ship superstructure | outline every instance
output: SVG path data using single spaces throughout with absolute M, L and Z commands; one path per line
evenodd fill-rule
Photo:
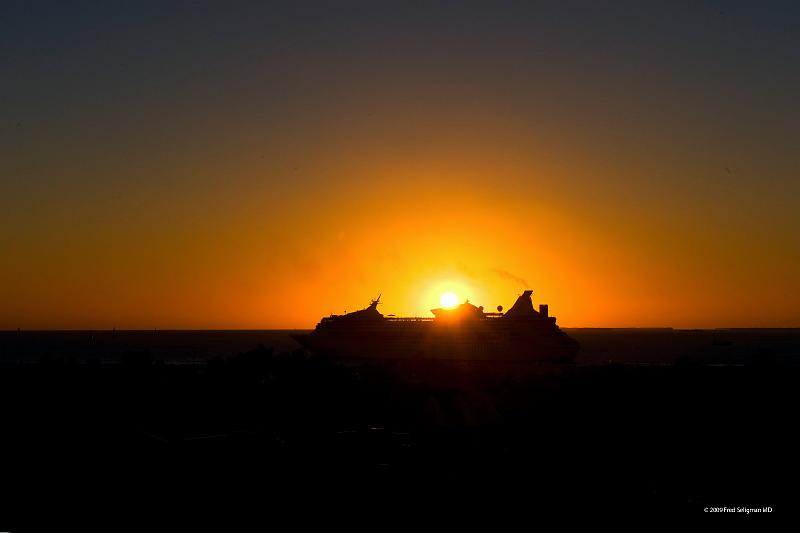
M 340 358 L 401 359 L 438 359 L 486 361 L 570 362 L 578 352 L 579 344 L 556 325 L 556 317 L 550 316 L 547 304 L 539 305 L 538 311 L 533 307 L 531 290 L 525 290 L 508 311 L 485 312 L 483 306 L 475 306 L 467 301 L 451 309 L 443 308 L 431 309 L 433 317 L 403 317 L 385 316 L 377 310 L 381 297 L 372 300 L 368 308 L 341 315 L 333 315 L 323 318 L 310 334 L 292 336 L 302 345 L 313 352 Z

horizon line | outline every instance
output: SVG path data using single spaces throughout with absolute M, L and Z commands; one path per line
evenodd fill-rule
M 0 333 L 45 332 L 255 332 L 278 331 L 310 331 L 315 327 L 300 327 L 298 328 L 146 328 L 30 328 L 0 329 Z M 658 330 L 691 331 L 745 330 L 789 330 L 800 329 L 800 325 L 796 326 L 737 326 L 691 327 L 659 326 L 558 326 L 562 329 L 567 330 Z

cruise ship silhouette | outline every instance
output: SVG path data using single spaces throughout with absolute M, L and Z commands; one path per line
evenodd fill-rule
M 312 333 L 292 335 L 300 344 L 312 352 L 339 358 L 380 359 L 437 359 L 474 361 L 541 362 L 571 362 L 579 351 L 579 344 L 556 325 L 556 318 L 550 315 L 546 304 L 539 305 L 538 312 L 534 309 L 531 297 L 533 291 L 527 289 L 517 299 L 513 306 L 504 314 L 499 306 L 497 312 L 485 312 L 482 306 L 475 306 L 467 301 L 451 309 L 445 308 L 432 309 L 433 317 L 403 317 L 385 316 L 378 311 L 380 296 L 372 301 L 368 307 L 354 312 L 322 318 Z

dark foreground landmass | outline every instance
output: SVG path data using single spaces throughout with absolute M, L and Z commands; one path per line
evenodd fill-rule
M 466 364 L 414 361 L 384 365 L 330 361 L 299 351 L 283 351 L 264 346 L 191 364 L 172 364 L 138 345 L 114 360 L 60 354 L 52 347 L 38 359 L 13 360 L 7 339 L 0 375 L 0 400 L 2 407 L 2 530 L 21 531 L 52 521 L 68 524 L 105 520 L 111 530 L 140 521 L 147 530 L 165 509 L 182 521 L 216 519 L 268 525 L 278 515 L 358 523 L 377 512 L 386 523 L 432 511 L 467 519 L 474 514 L 526 517 L 534 522 L 539 515 L 588 516 L 700 517 L 708 507 L 773 508 L 772 516 L 795 513 L 799 467 L 796 421 L 800 379 L 798 331 L 753 330 L 683 333 L 670 330 L 631 331 L 585 330 L 572 333 L 584 344 L 584 360 L 570 366 Z

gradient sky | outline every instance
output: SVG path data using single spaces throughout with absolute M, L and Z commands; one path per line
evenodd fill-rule
M 547 302 L 562 326 L 800 327 L 800 5 L 796 2 L 309 2 L 263 3 L 205 2 L 23 2 L 0 5 L 0 328 L 311 328 L 322 315 L 363 307 L 381 292 L 383 313 L 427 315 L 445 289 L 484 306 L 510 305 L 522 288 L 533 288 L 535 303 Z

